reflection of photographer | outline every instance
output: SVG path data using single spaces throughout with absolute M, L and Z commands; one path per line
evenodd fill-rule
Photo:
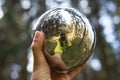
M 58 43 L 57 41 L 57 46 L 55 48 L 54 52 L 57 53 L 61 53 L 62 54 L 66 51 L 67 47 L 71 46 L 72 45 L 70 41 L 68 41 L 68 39 L 65 33 L 61 33 L 60 36 Z

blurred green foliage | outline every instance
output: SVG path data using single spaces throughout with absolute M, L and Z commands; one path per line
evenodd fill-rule
M 28 62 L 28 61 L 27 57 L 29 48 L 30 48 L 31 40 L 32 27 L 37 18 L 44 12 L 49 9 L 57 7 L 66 7 L 66 6 L 75 8 L 77 9 L 86 15 L 89 19 L 91 23 L 95 28 L 97 37 L 97 42 L 93 57 L 90 59 L 90 63 L 87 68 L 77 75 L 74 79 L 75 80 L 120 80 L 120 52 L 120 0 L 0 0 L 0 80 L 29 80 L 30 78 L 31 73 L 27 71 L 26 66 L 27 68 Z M 100 63 L 101 67 L 99 70 L 95 70 L 91 63 L 93 59 L 97 59 Z M 98 64 L 93 64 L 96 65 Z

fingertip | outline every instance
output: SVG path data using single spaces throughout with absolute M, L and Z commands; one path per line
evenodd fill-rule
M 33 40 L 35 39 L 39 39 L 38 38 L 40 35 L 41 34 L 40 31 L 36 31 L 34 35 Z
M 88 64 L 88 62 L 85 62 L 82 66 L 83 68 L 87 66 Z
M 80 72 L 85 68 L 86 68 L 86 67 L 88 64 L 88 62 L 85 62 L 84 64 L 79 67 L 77 67 L 69 72 L 69 77 L 70 75 L 71 79 Z
M 38 47 L 39 39 L 40 37 L 41 39 L 41 32 L 40 31 L 36 31 L 31 45 L 31 48 L 34 49 L 37 47 Z
M 40 49 L 41 50 L 45 48 L 45 39 L 44 32 L 38 31 L 36 31 L 34 35 L 34 36 L 31 46 L 32 50 L 35 50 Z
M 45 36 L 44 32 L 40 31 L 36 31 L 35 34 L 35 36 L 38 36 L 45 37 Z

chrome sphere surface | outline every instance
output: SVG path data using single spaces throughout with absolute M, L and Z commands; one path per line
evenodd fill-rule
M 91 25 L 89 21 L 85 15 L 84 15 L 80 12 L 72 8 L 54 8 L 56 9 L 49 10 L 40 16 L 34 26 L 36 32 L 37 31 L 41 31 L 45 33 L 46 41 L 46 46 L 48 51 L 51 56 L 53 56 L 59 53 L 61 58 L 68 70 L 79 66 L 85 63 L 89 58 L 90 57 L 95 46 L 96 39 L 95 32 L 94 28 Z

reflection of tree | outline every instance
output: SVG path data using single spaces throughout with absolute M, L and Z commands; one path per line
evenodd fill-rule
M 72 15 L 73 21 L 73 33 L 72 31 L 73 37 L 75 36 L 80 38 L 79 45 L 81 45 L 83 41 L 86 37 L 88 35 L 88 31 L 87 26 L 83 20 L 81 16 L 77 15 Z
M 61 17 L 61 14 L 58 12 L 57 14 L 56 11 L 54 11 L 49 13 L 49 17 L 45 17 L 43 18 L 43 21 L 41 21 L 41 23 L 39 27 L 41 27 L 42 26 L 42 29 L 48 36 L 51 36 L 54 35 L 55 33 L 57 34 L 63 31 L 64 29 L 62 29 L 63 26 L 65 26 L 65 21 L 64 18 Z M 53 12 L 56 13 L 55 15 L 52 15 L 53 14 Z M 42 23 L 42 22 L 44 22 Z M 44 24 L 43 23 L 44 23 Z M 62 27 L 61 26 L 62 26 Z M 48 33 L 49 33 L 49 34 Z
M 71 41 L 72 45 L 72 46 L 67 48 L 66 52 L 62 55 L 63 59 L 65 62 L 69 67 L 69 68 L 74 67 L 76 67 L 79 63 L 81 66 L 81 62 L 82 64 L 85 60 L 87 56 L 88 57 L 89 56 L 88 51 L 89 53 L 89 49 L 87 49 L 87 45 L 86 42 L 83 41 L 81 44 L 82 45 L 79 45 L 80 39 L 81 38 L 76 38 L 78 37 L 75 38 Z M 85 48 L 86 46 L 86 50 Z M 74 51 L 73 52 L 73 50 L 74 50 Z M 86 51 L 87 51 L 87 52 L 86 53 Z M 84 58 L 83 59 L 83 57 L 84 57 Z M 74 59 L 73 60 L 73 58 L 74 58 Z M 71 63 L 72 63 L 72 64 L 71 65 Z

